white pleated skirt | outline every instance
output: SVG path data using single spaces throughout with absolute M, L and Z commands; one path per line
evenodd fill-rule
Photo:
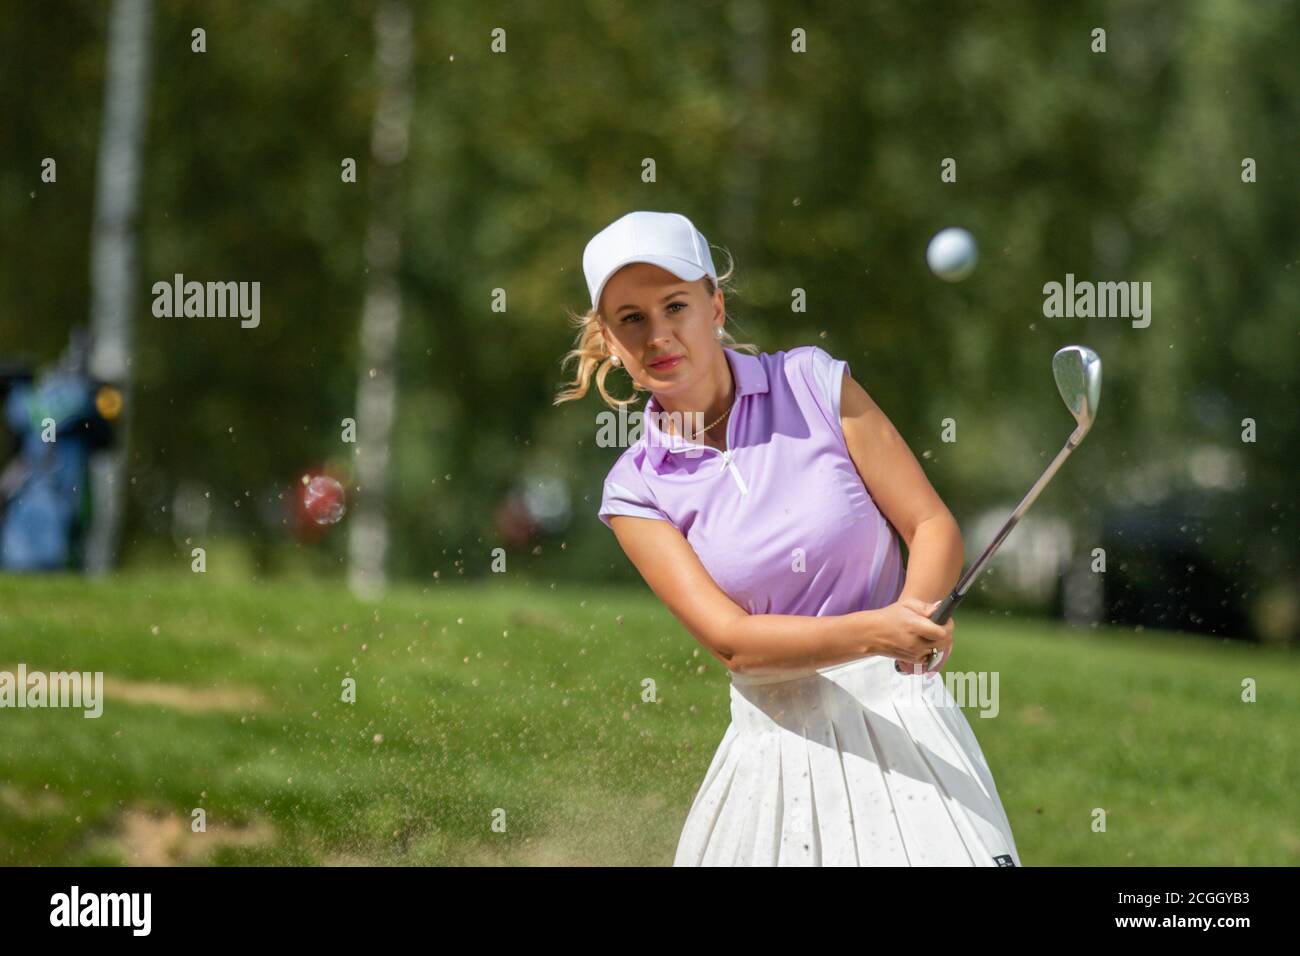
M 730 693 L 731 719 L 690 809 L 675 853 L 674 866 L 1001 866 L 1022 865 L 989 768 L 970 725 L 942 681 L 942 672 L 924 676 L 898 675 L 890 658 L 872 656 L 802 674 L 754 677 L 732 674 Z

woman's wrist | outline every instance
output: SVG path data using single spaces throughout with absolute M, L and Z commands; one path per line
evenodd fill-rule
M 883 646 L 880 639 L 881 615 L 879 610 L 865 610 L 849 614 L 852 624 L 852 634 L 855 641 L 855 649 L 860 657 L 877 656 L 881 651 Z

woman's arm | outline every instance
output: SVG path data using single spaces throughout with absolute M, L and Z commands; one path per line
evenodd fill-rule
M 860 385 L 846 372 L 842 382 L 841 419 L 848 450 L 864 483 L 881 512 L 908 545 L 906 577 L 900 599 L 917 598 L 929 604 L 946 597 L 960 576 L 964 559 L 962 536 L 953 516 L 932 487 L 914 454 L 883 412 Z
M 883 648 L 876 640 L 881 623 L 875 610 L 825 617 L 770 614 L 751 615 L 720 589 L 676 526 L 658 519 L 613 515 L 609 522 L 620 544 L 645 581 L 689 632 L 730 671 L 753 673 L 824 667 L 877 653 Z

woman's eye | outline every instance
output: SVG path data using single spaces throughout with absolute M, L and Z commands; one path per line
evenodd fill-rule
M 641 318 L 641 313 L 629 313 L 622 318 L 622 322 L 625 323 Z M 674 302 L 669 305 L 670 312 L 675 307 L 682 309 L 686 309 L 686 304 L 682 302 Z

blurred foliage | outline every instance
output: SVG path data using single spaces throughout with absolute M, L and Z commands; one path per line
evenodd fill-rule
M 636 576 L 595 513 L 614 450 L 594 447 L 599 398 L 552 407 L 570 337 L 564 312 L 584 309 L 581 250 L 591 234 L 630 209 L 680 210 L 737 259 L 739 294 L 728 301 L 738 337 L 771 352 L 813 342 L 842 358 L 907 438 L 957 517 L 1017 500 L 1070 431 L 1048 371 L 1053 351 L 1077 340 L 1104 356 L 1105 382 L 1098 425 L 1039 506 L 1099 529 L 1106 510 L 1194 486 L 1208 449 L 1227 462 L 1224 500 L 1200 534 L 1249 599 L 1258 581 L 1298 580 L 1294 449 L 1300 441 L 1296 197 L 1300 8 L 1295 2 L 1097 2 L 1078 4 L 811 2 L 796 12 L 756 1 L 657 5 L 605 2 L 527 5 L 452 0 L 416 6 L 415 115 L 404 175 L 403 323 L 393 482 L 394 572 L 482 575 L 500 538 L 492 517 L 502 497 L 546 476 L 569 482 L 571 525 L 511 555 L 511 571 L 533 568 L 548 578 Z M 288 540 L 275 520 L 274 497 L 318 461 L 348 462 L 338 425 L 354 413 L 373 84 L 373 2 L 319 7 L 281 0 L 254 4 L 156 3 L 136 314 L 128 560 L 167 535 L 171 496 L 182 479 L 211 488 L 215 529 L 256 541 L 264 569 Z M 8 10 L 0 49 L 0 356 L 51 361 L 88 312 L 88 261 L 107 5 L 51 1 Z M 262 321 L 154 318 L 149 286 L 178 272 L 190 279 L 262 282 Z M 1116 318 L 1044 319 L 1042 286 L 1070 273 L 1080 280 L 1152 282 L 1151 327 Z M 925 242 L 948 224 L 968 227 L 981 242 L 981 268 L 962 285 L 944 285 L 925 269 Z M 43 157 L 58 159 L 58 184 L 39 182 Z M 343 157 L 358 159 L 359 183 L 340 182 Z M 940 443 L 941 420 L 958 420 L 957 444 Z M 189 51 L 193 27 L 207 29 L 207 53 Z M 1090 52 L 1092 28 L 1107 29 L 1107 53 Z M 939 181 L 943 158 L 957 158 L 957 182 Z M 806 30 L 808 53 L 791 53 L 791 30 Z M 1243 157 L 1257 161 L 1258 183 L 1241 182 Z M 793 289 L 807 290 L 808 312 L 790 311 Z M 1257 420 L 1258 442 L 1241 443 L 1245 417 Z M 643 158 L 655 158 L 658 182 L 641 182 Z M 506 30 L 507 53 L 490 52 L 493 29 Z M 492 312 L 493 289 L 507 292 L 508 311 Z M 338 532 L 318 547 L 343 554 Z

